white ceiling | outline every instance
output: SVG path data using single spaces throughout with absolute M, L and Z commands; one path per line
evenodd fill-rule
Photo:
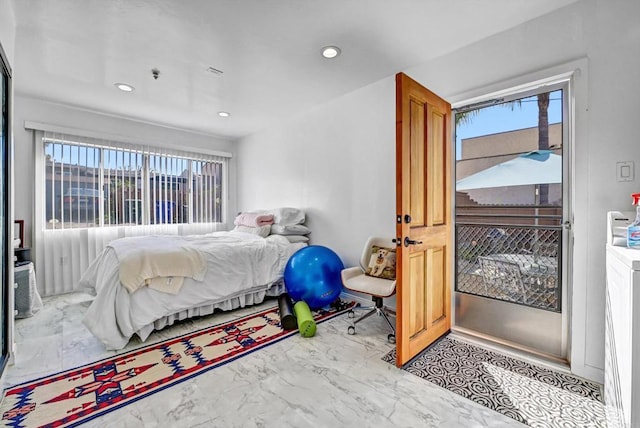
M 549 12 L 577 0 L 171 0 L 14 0 L 17 23 L 15 73 L 16 93 L 118 115 L 233 138 L 244 136 L 331 99 Z M 338 45 L 343 54 L 335 60 L 322 59 L 319 49 L 326 45 Z M 124 93 L 114 87 L 114 82 L 127 82 L 137 89 L 132 93 Z M 211 66 L 225 73 L 219 77 L 206 71 Z M 160 70 L 160 78 L 154 81 L 151 72 L 154 67 Z M 222 109 L 233 115 L 225 119 L 216 116 Z

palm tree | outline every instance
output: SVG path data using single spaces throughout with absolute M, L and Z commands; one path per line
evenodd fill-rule
M 469 110 L 461 112 L 455 114 L 455 126 L 467 124 L 471 122 L 473 117 L 477 115 L 479 113 L 480 109 L 476 109 L 474 110 Z
M 549 92 L 538 94 L 537 98 L 538 108 L 538 150 L 549 150 L 549 123 L 548 118 L 549 96 Z M 542 205 L 548 204 L 549 200 L 549 184 L 539 184 L 539 204 Z

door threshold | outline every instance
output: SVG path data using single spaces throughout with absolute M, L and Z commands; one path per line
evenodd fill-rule
M 487 349 L 512 357 L 526 361 L 526 362 L 564 373 L 571 374 L 571 368 L 568 360 L 552 355 L 518 344 L 462 327 L 456 326 L 451 326 L 451 337 Z

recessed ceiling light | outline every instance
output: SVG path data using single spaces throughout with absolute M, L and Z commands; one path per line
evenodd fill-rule
M 114 85 L 119 89 L 122 91 L 126 92 L 130 92 L 134 91 L 135 88 L 132 86 L 128 84 L 124 83 L 115 83 Z
M 323 57 L 330 59 L 334 58 L 340 55 L 341 51 L 337 46 L 327 46 L 322 48 L 322 53 Z
M 230 113 L 225 111 L 220 111 L 219 113 L 218 111 L 218 116 L 222 117 L 226 117 L 225 118 L 230 116 Z

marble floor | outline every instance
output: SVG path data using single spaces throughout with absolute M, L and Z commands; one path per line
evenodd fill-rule
M 84 425 L 88 427 L 343 427 L 511 427 L 525 426 L 516 421 L 395 367 L 380 359 L 393 347 L 386 342 L 387 331 L 383 319 L 375 317 L 358 324 L 358 333 L 352 337 L 345 332 L 350 322 L 345 314 L 319 325 L 316 336 L 312 338 L 294 336 L 93 420 Z M 106 351 L 80 321 L 93 297 L 81 293 L 44 298 L 44 309 L 33 317 L 16 321 L 16 364 L 8 367 L 2 380 L 2 388 L 114 355 L 115 351 Z M 157 342 L 192 330 L 224 322 L 275 305 L 276 300 L 269 300 L 261 305 L 186 321 L 152 334 L 147 343 Z M 132 339 L 125 351 L 142 346 L 140 340 Z

